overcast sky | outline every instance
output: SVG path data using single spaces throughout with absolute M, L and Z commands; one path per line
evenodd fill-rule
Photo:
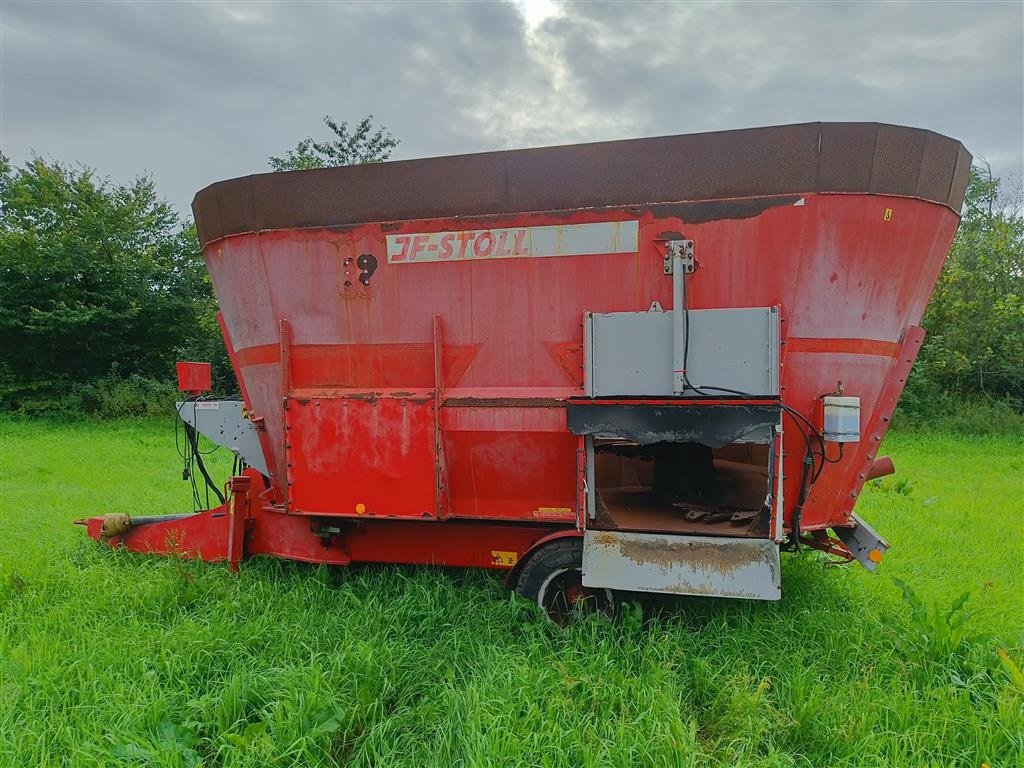
M 81 161 L 120 182 L 149 171 L 162 194 L 185 213 L 196 190 L 216 180 L 267 170 L 266 156 L 282 153 L 308 134 L 324 136 L 323 114 L 355 121 L 370 112 L 401 141 L 394 159 L 497 149 L 825 120 L 881 121 L 929 128 L 958 139 L 1002 175 L 1021 174 L 1024 151 L 1024 2 L 810 3 L 553 4 L 547 1 L 475 3 L 166 3 L 32 2 L 0 1 L 0 149 L 20 165 L 33 151 L 65 161 Z

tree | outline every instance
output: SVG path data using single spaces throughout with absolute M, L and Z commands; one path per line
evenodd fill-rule
M 321 142 L 309 137 L 301 140 L 295 148 L 282 157 L 272 156 L 267 159 L 273 171 L 301 170 L 381 162 L 387 159 L 399 142 L 382 126 L 373 131 L 373 114 L 365 116 L 351 131 L 347 122 L 337 122 L 329 115 L 325 115 L 323 122 L 337 138 Z
M 960 227 L 922 323 L 929 332 L 908 386 L 910 397 L 921 399 L 944 395 L 980 395 L 1012 400 L 1019 408 L 1024 404 L 1024 205 L 1020 192 L 1008 192 L 987 166 L 975 166 L 972 170 Z
M 182 224 L 169 204 L 157 196 L 152 179 L 143 175 L 127 185 L 115 185 L 83 166 L 69 166 L 35 156 L 21 168 L 14 169 L 6 157 L 0 157 L 0 336 L 5 340 L 0 364 L 0 399 L 10 407 L 21 400 L 55 393 L 112 374 L 138 374 L 171 381 L 174 363 L 176 356 L 208 342 L 203 324 L 216 308 L 193 228 Z

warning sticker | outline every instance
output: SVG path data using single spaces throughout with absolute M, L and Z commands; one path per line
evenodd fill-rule
M 492 558 L 492 564 L 498 566 L 504 566 L 511 567 L 518 561 L 518 554 L 514 551 L 500 551 L 496 550 L 491 552 Z

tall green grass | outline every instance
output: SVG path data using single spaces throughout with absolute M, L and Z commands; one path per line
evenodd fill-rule
M 828 565 L 814 553 L 784 561 L 785 600 L 777 604 L 687 598 L 625 611 L 615 622 L 595 616 L 563 632 L 544 623 L 532 606 L 505 593 L 499 575 L 484 572 L 378 566 L 334 570 L 266 559 L 247 562 L 236 578 L 219 566 L 104 550 L 69 522 L 77 517 L 108 511 L 172 512 L 191 508 L 191 492 L 181 480 L 169 420 L 66 424 L 2 421 L 0 557 L 0 766 L 284 766 L 303 765 L 514 766 L 1020 766 L 1024 761 L 1024 683 L 1021 679 L 1024 578 L 1024 460 L 1018 440 L 897 434 L 886 441 L 901 474 L 868 488 L 858 508 L 894 545 L 877 574 Z M 971 594 L 959 609 L 949 612 L 964 591 Z M 893 577 L 910 586 L 909 602 Z

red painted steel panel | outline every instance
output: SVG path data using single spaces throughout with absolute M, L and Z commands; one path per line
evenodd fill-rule
M 406 388 L 429 397 L 433 384 L 433 316 L 443 320 L 441 441 L 452 514 L 523 520 L 538 509 L 576 508 L 576 442 L 562 428 L 559 401 L 582 394 L 582 320 L 584 312 L 645 311 L 653 300 L 671 308 L 672 288 L 655 241 L 664 232 L 680 232 L 695 242 L 698 266 L 688 285 L 691 308 L 780 306 L 783 320 L 783 400 L 816 419 L 818 398 L 843 383 L 845 393 L 861 397 L 865 425 L 873 418 L 905 331 L 918 323 L 959 220 L 946 206 L 914 199 L 858 194 L 819 194 L 772 206 L 743 219 L 687 221 L 691 208 L 670 206 L 519 214 L 474 220 L 440 219 L 240 235 L 219 240 L 204 250 L 255 413 L 264 417 L 275 455 L 284 444 L 280 362 L 275 357 L 280 319 L 292 327 L 292 373 L 294 386 L 380 391 Z M 639 221 L 638 253 L 401 264 L 387 263 L 385 235 L 490 227 L 548 226 L 608 221 Z M 331 431 L 314 419 L 297 427 L 303 448 L 290 469 L 293 506 L 349 515 L 358 498 L 341 488 L 344 471 L 327 466 L 321 457 L 359 454 L 364 462 L 383 461 L 362 447 L 374 429 L 400 429 L 366 421 L 353 432 Z M 416 418 L 417 459 L 374 466 L 380 482 L 372 505 L 386 514 L 437 514 L 425 490 L 435 484 L 428 418 Z M 842 463 L 826 466 L 801 515 L 807 529 L 846 521 L 858 485 L 853 482 L 871 447 L 863 442 L 847 448 Z M 785 448 L 787 523 L 797 496 L 803 439 L 789 428 Z M 346 259 L 372 253 L 379 262 L 368 287 L 354 281 Z M 282 498 L 281 477 L 275 476 L 276 498 Z M 455 407 L 456 399 L 468 399 L 471 408 Z
M 123 546 L 130 550 L 156 554 L 167 554 L 210 561 L 222 561 L 228 559 L 229 526 L 230 518 L 224 506 L 209 511 L 176 520 L 151 524 L 138 527 L 121 536 L 110 538 L 110 546 Z M 89 529 L 94 538 L 99 538 L 99 530 L 93 536 L 92 518 Z
M 574 520 L 576 511 L 576 436 L 569 433 L 491 430 L 487 431 L 448 431 L 444 433 L 452 516 L 517 520 Z
M 190 362 L 180 361 L 175 364 L 179 391 L 196 394 L 210 391 L 212 387 L 212 364 L 204 362 Z
M 287 508 L 289 513 L 350 515 L 354 516 L 424 518 L 437 516 L 434 435 L 434 402 L 422 393 L 406 397 L 380 397 L 374 394 L 346 397 L 293 397 L 288 400 L 285 415 L 287 440 L 288 500 Z

